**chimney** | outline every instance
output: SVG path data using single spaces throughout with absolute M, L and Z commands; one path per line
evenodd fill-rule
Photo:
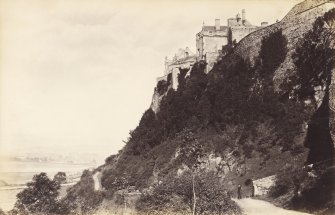
M 242 23 L 244 23 L 246 19 L 246 14 L 244 13 L 246 13 L 244 8 L 243 10 L 242 8 Z
M 215 19 L 215 30 L 218 30 L 216 31 L 220 30 L 220 19 Z
M 241 16 L 239 12 L 236 16 L 237 23 L 240 25 L 242 24 L 241 20 Z
M 190 51 L 188 47 L 186 47 L 185 50 L 185 57 L 189 57 Z

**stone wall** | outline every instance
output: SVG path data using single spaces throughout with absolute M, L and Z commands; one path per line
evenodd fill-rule
M 261 28 L 253 26 L 251 27 L 241 26 L 239 27 L 231 27 L 231 41 L 232 41 L 236 40 L 234 41 L 238 42 L 246 36 L 251 33 Z
M 221 47 L 228 44 L 228 38 L 226 37 L 210 37 L 204 36 L 203 39 L 203 46 L 204 54 L 213 52 L 217 52 L 223 48 Z
M 203 37 L 203 54 L 207 55 L 206 56 L 207 67 L 206 68 L 206 72 L 208 72 L 212 69 L 215 62 L 217 62 L 217 61 L 219 54 L 219 50 L 222 50 L 222 46 L 224 46 L 228 44 L 228 38 L 226 37 Z
M 253 181 L 253 183 L 255 190 L 255 196 L 262 196 L 266 195 L 269 191 L 270 187 L 274 185 L 276 177 L 274 175 L 272 176 L 271 176 L 263 178 Z
M 288 35 L 288 47 L 289 51 L 285 60 L 275 73 L 274 80 L 275 85 L 278 90 L 278 83 L 281 83 L 282 78 L 288 75 L 286 74 L 292 71 L 294 67 L 292 59 L 292 54 L 294 50 L 292 47 L 296 46 L 299 38 L 302 38 L 302 33 L 307 31 L 311 29 L 313 24 L 317 17 L 322 16 L 326 12 L 335 7 L 335 0 L 321 0 L 315 1 L 307 0 L 297 5 L 285 16 L 283 20 L 279 22 L 251 33 L 239 42 L 236 47 L 235 52 L 246 59 L 249 59 L 252 64 L 255 62 L 256 57 L 258 57 L 262 38 L 265 37 L 281 28 L 284 35 Z

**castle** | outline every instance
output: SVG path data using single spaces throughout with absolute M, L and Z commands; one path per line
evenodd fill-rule
M 220 55 L 225 55 L 223 48 L 229 44 L 233 45 L 237 43 L 246 36 L 252 32 L 267 26 L 269 24 L 266 22 L 262 22 L 260 26 L 256 26 L 251 24 L 246 18 L 246 13 L 244 8 L 242 14 L 238 13 L 235 18 L 229 18 L 227 21 L 227 26 L 220 26 L 220 19 L 215 19 L 215 25 L 211 26 L 203 25 L 201 31 L 196 34 L 196 47 L 197 51 L 196 54 L 192 53 L 190 49 L 187 47 L 184 49 L 179 49 L 175 56 L 171 60 L 166 57 L 165 60 L 165 67 L 164 76 L 157 78 L 157 82 L 163 80 L 167 80 L 167 77 L 170 73 L 172 76 L 172 87 L 177 90 L 178 84 L 178 80 L 179 68 L 184 69 L 191 68 L 194 63 L 200 60 L 205 60 L 207 64 L 206 72 L 209 72 L 212 68 Z
M 203 25 L 202 29 L 196 36 L 196 46 L 198 54 L 199 59 L 206 60 L 207 64 L 207 72 L 211 69 L 219 56 L 223 52 L 223 47 L 229 44 L 233 45 L 237 43 L 246 36 L 251 33 L 259 29 L 267 26 L 269 24 L 266 22 L 262 22 L 260 26 L 255 26 L 250 23 L 246 18 L 246 13 L 244 8 L 242 14 L 238 13 L 235 18 L 229 18 L 227 21 L 227 26 L 220 26 L 220 19 L 215 19 L 215 26 L 207 26 Z

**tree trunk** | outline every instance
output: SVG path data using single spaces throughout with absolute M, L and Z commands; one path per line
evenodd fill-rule
M 195 185 L 195 176 L 193 172 L 192 177 L 192 182 L 193 196 L 193 207 L 192 214 L 195 215 L 196 201 Z

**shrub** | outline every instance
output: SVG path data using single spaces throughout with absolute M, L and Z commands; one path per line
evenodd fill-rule
M 186 172 L 178 177 L 173 177 L 171 174 L 163 180 L 163 183 L 154 188 L 154 189 L 151 193 L 147 193 L 142 196 L 137 203 L 137 209 L 143 213 L 147 212 L 148 213 L 154 211 L 158 213 L 175 211 L 177 213 L 189 213 L 192 211 L 193 201 L 192 180 L 192 176 L 190 172 Z M 221 184 L 219 178 L 212 172 L 198 174 L 196 177 L 195 186 L 197 196 L 196 209 L 196 214 L 221 214 L 239 213 L 239 209 L 232 200 L 229 199 L 227 192 Z
M 94 211 L 102 202 L 106 194 L 102 191 L 94 191 L 94 181 L 92 177 L 92 172 L 85 170 L 82 175 L 80 181 L 75 185 L 67 190 L 67 195 L 62 201 L 64 206 L 63 214 L 70 213 L 74 213 L 85 214 Z
M 269 192 L 269 196 L 276 198 L 283 195 L 288 193 L 292 190 L 294 194 L 297 194 L 300 188 L 301 184 L 305 179 L 307 177 L 307 173 L 302 167 L 296 166 L 287 166 L 289 167 L 285 167 L 285 169 L 277 175 L 274 186 L 271 187 Z

